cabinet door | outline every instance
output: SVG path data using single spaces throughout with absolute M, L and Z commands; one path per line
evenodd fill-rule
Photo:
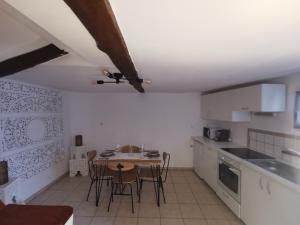
M 248 225 L 268 225 L 267 220 L 268 215 L 266 215 L 266 211 L 269 206 L 268 204 L 266 192 L 265 194 L 264 189 L 264 180 L 262 176 L 254 171 L 246 167 L 242 167 L 241 192 L 241 217 L 244 222 Z
M 202 178 L 203 178 L 203 174 L 202 163 L 204 159 L 203 158 L 203 150 L 204 146 L 203 144 L 196 141 L 194 141 L 194 147 L 193 152 L 194 150 L 193 161 L 193 167 L 195 172 Z
M 204 167 L 205 175 L 204 179 L 213 190 L 216 190 L 217 182 L 217 153 L 216 149 L 206 146 L 204 152 Z
M 253 170 L 246 167 L 242 167 L 242 171 L 241 212 L 241 217 L 244 222 L 248 225 L 288 225 L 299 225 L 300 217 L 300 195 L 284 186 L 264 176 Z
M 199 170 L 198 172 L 199 164 L 199 157 L 200 153 L 199 146 L 198 142 L 194 141 L 193 150 L 193 168 L 195 172 L 199 175 Z
M 300 225 L 300 193 L 290 189 L 289 188 L 270 179 L 268 179 L 266 183 L 266 190 L 270 204 L 269 205 L 271 206 L 268 211 L 269 220 L 268 220 L 270 224 L 275 225 Z

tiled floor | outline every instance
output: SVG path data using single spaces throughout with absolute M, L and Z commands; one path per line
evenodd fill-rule
M 75 220 L 75 225 L 172 225 L 242 225 L 243 223 L 233 215 L 229 209 L 221 202 L 213 191 L 191 171 L 170 171 L 165 187 L 167 204 L 162 203 L 161 207 L 157 207 L 155 200 L 154 189 L 152 183 L 145 183 L 143 187 L 142 198 L 139 204 L 135 198 L 135 213 L 131 214 L 131 205 L 129 196 L 118 196 L 112 203 L 109 214 L 107 211 L 109 188 L 105 187 L 102 193 L 101 201 L 99 207 L 95 207 L 95 189 L 92 190 L 89 201 L 85 200 L 89 186 L 89 178 L 85 177 L 65 178 L 53 185 L 30 202 L 30 204 L 55 205 L 69 205 L 74 208 Z

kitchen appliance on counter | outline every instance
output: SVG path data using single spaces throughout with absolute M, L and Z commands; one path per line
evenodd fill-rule
M 203 130 L 203 136 L 210 139 L 220 142 L 229 142 L 231 140 L 230 135 L 230 131 L 229 129 L 225 129 L 212 127 L 204 127 Z

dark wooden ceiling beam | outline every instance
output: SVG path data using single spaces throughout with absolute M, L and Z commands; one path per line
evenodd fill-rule
M 1 62 L 0 63 L 0 77 L 2 77 L 10 75 L 21 71 L 35 66 L 66 54 L 69 54 L 66 52 L 58 48 L 54 45 L 50 44 L 48 45 L 33 51 L 14 57 Z
M 128 51 L 127 47 L 119 28 L 115 17 L 111 7 L 108 0 L 64 0 L 80 20 L 95 40 L 98 48 L 107 54 L 115 65 L 120 71 L 128 79 L 130 83 L 134 88 L 140 92 L 145 92 L 140 82 L 138 82 L 139 77 Z

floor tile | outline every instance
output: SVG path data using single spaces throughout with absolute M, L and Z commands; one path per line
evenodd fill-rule
M 94 217 L 90 225 L 114 225 L 115 221 L 115 218 L 111 217 Z
M 138 221 L 138 225 L 160 225 L 160 219 L 156 218 L 139 218 Z
M 139 212 L 139 205 L 138 203 L 134 203 L 134 213 L 132 213 L 132 207 L 131 203 L 123 203 L 123 202 L 119 204 L 117 215 L 119 217 L 137 217 Z M 111 203 L 111 207 L 116 207 L 116 205 L 112 204 Z
M 159 208 L 156 204 L 153 204 L 141 203 L 139 209 L 139 217 L 142 218 L 158 218 L 160 217 L 160 213 Z
M 207 222 L 203 219 L 184 219 L 184 224 L 187 225 L 207 225 Z
M 184 225 L 183 219 L 176 219 L 166 218 L 162 218 L 161 221 L 161 225 Z
M 131 218 L 121 217 L 117 217 L 115 221 L 114 225 L 137 225 L 138 221 L 137 218 Z M 102 223 L 101 225 L 103 225 Z
M 200 207 L 206 219 L 212 219 L 223 220 L 227 219 L 225 215 L 224 206 L 210 205 L 204 205 Z
M 181 204 L 180 207 L 181 213 L 183 218 L 204 218 L 204 217 L 199 206 L 196 204 Z
M 162 204 L 159 209 L 160 210 L 160 214 L 162 218 L 182 218 L 179 204 Z
M 186 183 L 181 183 L 179 184 L 174 184 L 175 190 L 176 193 L 189 192 L 191 192 L 191 190 L 190 186 Z
M 230 221 L 224 220 L 207 220 L 208 225 L 232 225 L 228 222 Z
M 74 214 L 77 216 L 95 216 L 96 210 L 97 212 L 97 207 L 96 207 L 94 202 L 83 202 L 77 207 L 79 208 L 75 209 Z
M 74 219 L 74 225 L 90 225 L 93 219 L 93 217 L 83 217 L 75 216 Z
M 178 203 L 185 204 L 187 203 L 191 204 L 195 204 L 197 203 L 195 198 L 192 192 L 183 192 L 181 193 L 177 193 L 177 199 Z
M 166 192 L 165 194 L 166 202 L 169 203 L 178 203 L 177 196 L 177 194 L 173 192 Z
M 96 211 L 95 216 L 102 217 L 113 217 L 117 216 L 117 215 L 119 208 L 120 203 L 119 202 L 115 203 L 117 202 L 112 203 L 112 204 L 109 211 L 107 210 L 108 208 L 108 204 L 107 204 L 103 202 L 98 206 L 98 207 Z

